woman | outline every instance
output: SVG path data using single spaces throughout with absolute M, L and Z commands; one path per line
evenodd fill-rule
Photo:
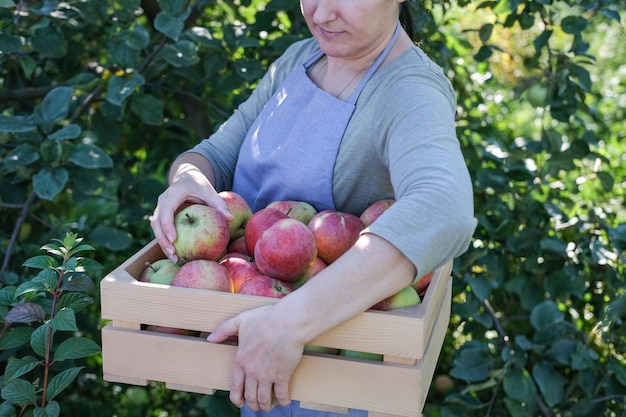
M 172 221 L 175 209 L 186 200 L 208 204 L 231 216 L 217 191 L 231 188 L 245 197 L 255 212 L 276 199 L 309 201 L 318 211 L 331 208 L 359 215 L 371 202 L 388 197 L 397 200 L 372 226 L 365 230 L 351 249 L 298 290 L 271 306 L 247 311 L 223 323 L 207 340 L 216 343 L 238 334 L 239 345 L 233 370 L 230 397 L 234 404 L 243 408 L 242 415 L 329 416 L 334 414 L 302 410 L 289 397 L 289 379 L 301 358 L 304 345 L 319 335 L 358 314 L 410 284 L 416 278 L 466 251 L 475 227 L 471 184 L 455 133 L 454 115 L 456 106 L 454 92 L 440 69 L 414 44 L 398 17 L 407 15 L 408 7 L 404 0 L 301 0 L 301 10 L 314 38 L 294 43 L 271 67 L 253 93 L 216 133 L 176 159 L 170 173 L 170 187 L 160 196 L 151 225 L 164 253 L 176 261 L 172 243 L 176 237 Z M 364 416 L 368 413 L 353 409 L 351 416 Z

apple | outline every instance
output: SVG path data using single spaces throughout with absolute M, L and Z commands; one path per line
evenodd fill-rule
M 244 234 L 246 250 L 250 255 L 254 256 L 254 249 L 257 241 L 263 233 L 266 230 L 278 220 L 287 218 L 289 217 L 276 208 L 264 208 L 253 213 L 246 226 Z
M 433 382 L 434 387 L 437 394 L 444 396 L 450 393 L 454 389 L 455 383 L 453 379 L 448 375 L 442 374 L 436 376 Z
M 395 199 L 382 199 L 375 202 L 370 205 L 361 213 L 360 218 L 363 223 L 365 227 L 369 227 L 380 215 L 394 203 L 395 203 Z
M 230 238 L 230 234 L 226 217 L 214 208 L 200 204 L 193 204 L 183 209 L 176 214 L 174 220 L 174 224 L 176 229 L 177 237 L 173 244 L 176 254 L 182 262 L 198 259 L 215 260 L 222 256 L 226 251 Z
M 430 271 L 422 276 L 418 279 L 414 281 L 412 285 L 415 289 L 420 297 L 423 297 L 431 281 L 434 274 L 434 271 Z
M 302 276 L 295 281 L 290 284 L 295 289 L 299 288 L 307 282 L 311 278 L 322 270 L 327 267 L 326 263 L 318 257 L 316 257 L 312 264 L 305 271 Z
M 241 254 L 233 253 L 232 254 L 228 254 L 218 262 L 226 268 L 233 285 L 233 292 L 238 292 L 239 289 L 242 283 L 253 276 L 261 274 L 261 272 L 251 258 Z
M 282 298 L 293 291 L 292 287 L 289 284 L 277 279 L 263 274 L 259 274 L 249 278 L 249 279 L 242 283 L 237 293 L 251 295 L 275 298 Z
M 247 222 L 252 215 L 252 211 L 246 200 L 239 194 L 233 191 L 227 191 L 219 191 L 218 195 L 225 201 L 230 212 L 233 216 L 233 220 L 228 223 L 229 230 L 231 239 L 243 236 L 244 234 L 245 226 Z
M 306 225 L 314 215 L 317 214 L 317 210 L 309 203 L 303 201 L 285 200 L 280 200 L 278 201 L 274 201 L 267 205 L 268 208 L 275 208 L 279 210 L 285 214 L 289 217 L 293 218 L 300 221 Z
M 156 261 L 152 263 L 148 262 L 145 263 L 146 267 L 142 272 L 138 281 L 168 285 L 169 285 L 177 272 L 181 266 L 181 265 L 174 262 L 169 259 L 165 258 Z
M 353 350 L 349 350 L 341 349 L 339 355 L 352 358 L 364 359 L 374 361 L 383 361 L 384 357 L 382 354 L 378 354 L 372 353 Z
M 249 256 L 251 255 L 247 250 L 245 242 L 245 236 L 240 236 L 240 237 L 233 239 L 231 239 L 229 244 L 227 247 L 227 253 L 240 253 Z M 244 228 L 244 232 L 245 234 L 245 230 Z
M 328 209 L 320 212 L 314 216 L 308 224 L 309 229 L 313 232 L 318 250 L 318 255 L 327 265 L 332 263 L 350 248 L 357 240 L 361 231 L 366 227 L 357 215 L 349 213 Z
M 413 286 L 410 285 L 396 293 L 375 304 L 370 309 L 387 311 L 402 308 L 408 307 L 419 304 L 422 300 Z
M 535 107 L 542 107 L 546 105 L 549 95 L 549 91 L 546 85 L 542 83 L 536 83 L 531 85 L 527 92 L 527 99 L 530 104 Z
M 196 259 L 198 260 L 188 261 L 182 265 L 174 277 L 171 283 L 172 286 L 227 292 L 233 292 L 233 285 L 228 273 L 227 268 L 216 261 L 203 259 Z
M 291 283 L 301 277 L 314 262 L 317 256 L 317 248 L 315 238 L 310 229 L 301 221 L 291 218 L 285 218 L 275 222 L 261 235 L 256 244 L 253 257 L 258 268 L 264 274 Z

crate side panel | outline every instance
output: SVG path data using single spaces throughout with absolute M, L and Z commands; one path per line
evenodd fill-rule
M 231 345 L 211 344 L 199 338 L 163 334 L 125 329 L 115 329 L 109 325 L 103 329 L 103 370 L 105 376 L 114 381 L 146 380 L 163 382 L 175 386 L 185 386 L 192 392 L 206 393 L 212 389 L 229 390 L 231 375 L 236 347 Z M 291 387 L 291 397 L 300 401 L 346 408 L 367 409 L 410 417 L 417 416 L 421 401 L 421 369 L 416 367 L 355 360 L 337 356 L 304 355 L 292 378 Z

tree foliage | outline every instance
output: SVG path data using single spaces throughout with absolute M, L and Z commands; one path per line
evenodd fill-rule
M 445 69 L 458 94 L 458 135 L 474 182 L 477 229 L 470 250 L 455 263 L 453 316 L 425 414 L 446 417 L 501 416 L 624 416 L 626 388 L 626 305 L 624 263 L 626 244 L 626 209 L 624 203 L 624 146 L 626 89 L 621 58 L 625 52 L 620 0 L 448 0 L 412 2 L 418 44 Z M 30 1 L 0 0 L 0 200 L 2 227 L 0 292 L 31 280 L 20 267 L 37 253 L 42 243 L 70 231 L 83 235 L 96 250 L 96 258 L 110 271 L 153 238 L 147 221 L 165 184 L 166 171 L 174 157 L 214 131 L 250 93 L 270 63 L 292 42 L 308 35 L 295 0 L 216 0 Z M 143 388 L 102 382 L 98 354 L 89 359 L 86 370 L 57 401 L 78 415 L 137 416 L 165 411 L 172 415 L 225 415 L 233 411 L 224 395 L 201 396 L 169 391 L 155 383 Z M 77 318 L 87 336 L 99 343 L 99 309 L 96 303 Z M 8 366 L 18 359 L 5 348 L 0 355 L 5 382 Z

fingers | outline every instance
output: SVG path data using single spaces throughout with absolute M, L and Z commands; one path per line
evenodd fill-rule
M 238 335 L 239 329 L 239 325 L 236 317 L 223 322 L 210 334 L 208 335 L 207 340 L 212 343 L 218 343 L 223 341 L 229 338 L 229 337 Z

